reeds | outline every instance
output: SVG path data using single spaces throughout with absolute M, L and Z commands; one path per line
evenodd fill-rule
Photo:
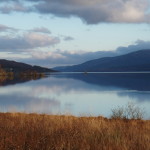
M 150 121 L 138 120 L 116 119 L 109 119 L 101 117 L 86 117 L 62 116 L 48 115 L 40 114 L 42 115 L 34 114 L 12 113 L 0 113 L 0 150 L 150 150 Z

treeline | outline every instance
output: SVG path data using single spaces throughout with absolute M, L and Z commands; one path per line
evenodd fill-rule
M 5 68 L 4 70 L 0 64 L 0 76 L 13 76 L 15 74 L 11 71 L 6 71 Z
M 37 73 L 50 72 L 55 72 L 55 71 L 48 68 L 38 66 L 34 66 L 20 62 L 12 61 L 8 60 L 0 59 L 0 64 L 4 70 L 5 69 L 7 72 L 11 72 L 11 71 L 16 73 L 20 72 L 19 73 L 21 72 L 32 71 L 30 72 L 34 71 L 39 72 Z
M 43 77 L 44 75 L 44 73 L 38 73 L 37 71 L 33 70 L 28 70 L 20 72 L 15 72 L 12 70 L 10 69 L 12 68 L 8 69 L 9 68 L 5 69 L 3 68 L 1 64 L 0 67 L 0 76 L 3 77 L 1 76 L 5 77 L 4 76 L 10 77 L 13 76 L 22 77 L 26 77 L 30 76 L 37 77 Z
M 45 77 L 45 73 L 34 71 L 36 70 L 28 70 L 19 72 L 15 71 L 11 68 L 3 68 L 1 64 L 0 67 L 0 85 L 14 84 L 15 83 L 27 81 L 31 80 L 35 80 Z

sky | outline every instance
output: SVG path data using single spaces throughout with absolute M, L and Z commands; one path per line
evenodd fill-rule
M 50 67 L 69 65 L 78 64 L 89 60 L 103 57 L 120 55 L 143 49 L 150 49 L 150 0 L 81 0 L 9 0 L 0 0 L 0 59 L 5 59 L 19 61 L 35 65 Z

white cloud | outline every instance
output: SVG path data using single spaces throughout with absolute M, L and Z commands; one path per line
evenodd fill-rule
M 67 57 L 62 54 L 57 52 L 59 51 L 55 51 L 53 52 L 54 51 L 44 52 L 40 52 L 34 51 L 30 53 L 33 55 L 31 56 L 37 59 L 45 59 L 49 58 L 56 59 L 64 59 Z
M 46 47 L 54 46 L 54 45 L 59 43 L 60 41 L 61 40 L 57 37 L 54 37 L 43 34 L 32 32 L 27 32 L 22 35 L 18 35 L 14 36 L 14 37 L 10 35 L 0 36 L 0 50 L 4 52 L 5 51 L 12 51 L 10 52 L 15 51 L 13 52 L 17 51 L 29 49 L 39 48 Z
M 60 42 L 58 38 L 52 37 L 51 37 L 47 35 L 36 33 L 31 32 L 31 33 L 24 34 L 24 40 L 32 47 L 30 48 L 41 47 L 52 46 Z

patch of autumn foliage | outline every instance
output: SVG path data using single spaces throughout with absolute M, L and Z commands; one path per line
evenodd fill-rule
M 0 113 L 0 150 L 150 150 L 150 121 L 142 120 L 113 119 L 109 119 L 101 117 L 82 117 L 66 116 L 48 115 L 40 114 L 42 115 L 35 114 L 13 113 Z

